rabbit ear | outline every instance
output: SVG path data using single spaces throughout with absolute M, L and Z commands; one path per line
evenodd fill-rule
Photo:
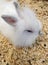
M 20 8 L 19 3 L 13 2 L 14 5 L 17 12 L 20 17 L 21 17 L 21 12 Z
M 17 21 L 17 19 L 15 17 L 6 15 L 2 15 L 1 17 L 9 24 L 15 26 L 15 24 Z

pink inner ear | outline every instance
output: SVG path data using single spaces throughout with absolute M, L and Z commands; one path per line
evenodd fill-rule
M 7 18 L 8 22 L 13 23 L 15 23 L 15 20 L 14 19 L 10 17 L 6 17 L 6 20 Z
M 8 24 L 13 25 L 17 22 L 17 19 L 14 18 L 16 17 L 4 15 L 2 17 Z

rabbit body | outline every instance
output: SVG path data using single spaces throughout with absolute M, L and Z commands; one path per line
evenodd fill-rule
M 31 46 L 33 42 L 34 43 L 39 34 L 39 31 L 42 29 L 42 26 L 40 20 L 38 20 L 38 18 L 36 17 L 35 13 L 30 8 L 27 7 L 23 7 L 23 10 L 18 12 L 15 10 L 15 8 L 13 4 L 8 4 L 8 6 L 7 5 L 3 12 L 0 14 L 0 32 L 2 32 L 3 35 L 6 36 L 13 44 L 17 46 L 22 46 L 23 47 L 23 46 Z M 6 16 L 3 16 L 3 19 L 2 18 L 1 15 L 6 15 Z M 14 23 L 11 22 L 11 19 L 11 18 Z M 9 16 L 11 19 L 9 19 Z M 3 20 L 3 19 L 5 19 Z M 7 17 L 7 18 L 6 17 Z M 6 22 L 5 21 L 6 21 Z M 11 23 L 10 22 L 11 22 Z

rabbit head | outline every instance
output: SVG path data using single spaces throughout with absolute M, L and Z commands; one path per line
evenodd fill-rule
M 38 36 L 40 31 L 42 30 L 42 26 L 40 20 L 37 19 L 39 18 L 37 18 L 35 13 L 29 8 L 27 7 L 23 7 L 23 9 L 21 11 L 18 5 L 16 5 L 18 4 L 14 2 L 15 7 L 16 9 L 16 13 L 17 11 L 18 16 L 14 15 L 8 15 L 10 14 L 6 15 L 2 15 L 2 17 L 4 20 L 5 21 L 11 26 L 12 26 L 14 30 L 7 34 L 13 33 L 11 32 L 15 31 L 14 32 L 11 37 L 9 35 L 9 38 L 11 38 L 11 40 L 13 43 L 14 44 L 17 46 L 29 46 L 35 41 Z M 13 14 L 14 14 L 14 13 L 13 12 Z

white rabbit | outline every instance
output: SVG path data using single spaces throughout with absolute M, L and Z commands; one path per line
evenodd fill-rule
M 13 44 L 19 47 L 31 46 L 33 44 L 31 43 L 35 43 L 34 42 L 38 36 L 40 31 L 42 30 L 42 25 L 40 21 L 38 19 L 35 14 L 31 9 L 27 7 L 23 7 L 23 8 L 21 11 L 20 8 L 15 4 L 18 4 L 14 2 L 14 5 L 9 5 L 9 7 L 5 8 L 5 10 L 1 16 L 0 21 L 0 30 L 2 33 L 3 35 L 4 33 L 4 37 L 5 36 L 11 41 L 12 41 Z M 15 9 L 16 6 L 16 11 Z

